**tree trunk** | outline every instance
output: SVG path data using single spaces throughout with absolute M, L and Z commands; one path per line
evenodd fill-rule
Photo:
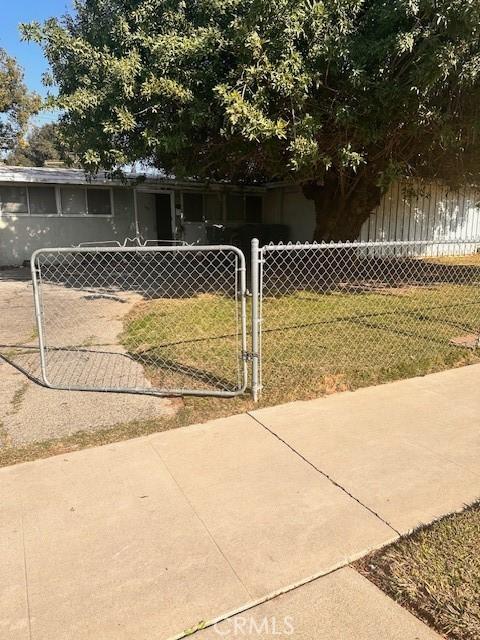
M 316 216 L 316 225 L 313 240 L 319 242 L 342 241 L 354 241 L 358 239 L 363 224 L 374 210 L 380 203 L 383 193 L 382 189 L 376 184 L 376 176 L 366 174 L 354 177 L 354 185 L 348 193 L 342 194 L 338 177 L 335 171 L 331 171 L 326 174 L 324 183 L 310 182 L 302 186 L 303 192 L 306 197 L 314 201 Z

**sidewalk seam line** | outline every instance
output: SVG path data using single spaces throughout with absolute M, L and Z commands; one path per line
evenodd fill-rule
M 181 632 L 173 636 L 171 636 L 166 640 L 182 640 L 188 636 L 189 637 L 209 628 L 214 627 L 218 624 L 243 613 L 247 612 L 271 601 L 283 595 L 286 595 L 325 577 L 350 566 L 351 561 L 346 561 L 323 573 L 319 573 L 270 593 L 265 596 L 256 599 L 246 603 L 237 608 L 217 616 L 206 622 L 205 626 L 196 630 L 192 633 Z
M 285 445 L 296 455 L 324 477 L 331 482 L 334 486 L 338 488 L 387 526 L 399 536 L 401 536 L 401 533 L 387 521 L 371 508 L 351 493 L 344 487 L 336 481 L 328 474 L 310 461 L 291 445 L 249 412 L 246 413 L 263 428 Z
M 22 503 L 21 516 L 22 536 L 23 558 L 23 562 L 25 585 L 25 594 L 27 611 L 28 623 L 29 636 L 30 640 L 32 640 L 31 617 L 29 592 L 27 564 L 26 553 L 25 536 L 24 517 L 23 500 Z
M 252 595 L 236 571 L 215 539 L 203 519 L 199 514 L 190 500 L 187 496 L 178 482 L 170 470 L 167 464 L 161 455 L 157 450 L 151 441 L 149 443 L 151 447 L 164 466 L 166 470 L 190 507 L 197 518 L 207 533 L 209 537 L 236 577 L 239 582 L 245 590 L 248 596 L 252 599 Z
M 368 551 L 363 551 L 353 555 L 348 559 L 340 561 L 329 568 L 287 585 L 238 607 L 238 608 L 223 613 L 209 620 L 201 627 L 192 632 L 187 632 L 183 631 L 173 636 L 171 636 L 166 640 L 182 640 L 206 629 L 213 627 L 217 624 L 270 602 L 284 595 L 286 595 L 320 580 L 339 571 L 350 569 L 367 581 L 369 580 L 361 575 L 351 564 L 372 551 L 382 548 L 394 542 L 397 538 L 393 539 L 374 547 Z

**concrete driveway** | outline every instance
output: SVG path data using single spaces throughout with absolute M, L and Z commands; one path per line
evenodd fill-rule
M 33 296 L 29 269 L 0 270 L 0 306 L 2 313 L 0 324 L 0 354 L 6 357 L 0 360 L 0 376 L 2 391 L 0 398 L 0 446 L 22 445 L 68 435 L 78 431 L 102 429 L 134 421 L 147 420 L 174 414 L 179 406 L 178 401 L 147 396 L 104 393 L 79 393 L 46 389 L 28 379 L 24 372 L 35 379 L 40 377 L 36 326 L 33 308 Z M 64 351 L 50 366 L 54 376 L 68 384 L 76 374 L 80 359 L 83 370 L 90 371 L 90 383 L 107 386 L 112 373 L 111 358 L 127 360 L 121 355 L 117 337 L 122 330 L 122 320 L 138 299 L 133 296 L 98 297 L 71 289 L 50 286 L 49 297 L 62 311 L 62 323 L 55 324 L 55 337 L 58 345 L 81 344 L 90 345 L 91 353 L 79 353 L 66 358 Z M 140 365 L 128 359 L 128 364 L 123 369 L 115 368 L 116 384 L 150 386 Z M 83 300 L 84 295 L 90 295 L 87 314 Z M 92 366 L 93 359 L 98 361 Z

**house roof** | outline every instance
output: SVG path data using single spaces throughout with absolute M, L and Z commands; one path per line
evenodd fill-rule
M 76 169 L 40 167 L 9 166 L 0 164 L 0 182 L 59 184 L 69 184 L 88 185 L 86 184 L 128 186 L 140 179 L 139 189 L 144 190 L 156 185 L 160 187 L 177 187 L 196 189 L 207 187 L 207 183 L 198 182 L 193 180 L 187 180 L 181 181 L 169 178 L 160 172 L 154 173 L 149 173 L 145 176 L 141 173 L 130 173 L 126 175 L 127 183 L 119 179 L 112 179 L 104 172 L 100 172 L 92 178 L 87 178 L 85 172 L 81 169 Z M 230 189 L 239 187 L 222 183 L 210 184 L 211 189 L 225 188 Z M 264 191 L 266 187 L 259 186 L 245 186 L 244 190 L 255 192 Z
M 113 180 L 106 175 L 104 171 L 100 173 L 92 179 L 87 178 L 84 171 L 80 169 L 52 168 L 48 167 L 32 167 L 0 165 L 0 182 L 42 183 L 53 184 L 92 184 L 106 184 L 110 185 L 115 184 L 119 185 L 124 184 L 121 180 Z M 126 179 L 138 178 L 138 174 L 129 174 Z

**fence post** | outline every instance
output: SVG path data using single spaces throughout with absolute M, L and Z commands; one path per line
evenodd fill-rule
M 260 364 L 259 343 L 259 285 L 259 239 L 253 238 L 251 244 L 251 282 L 252 304 L 252 393 L 254 402 L 258 401 L 260 387 L 259 384 L 259 368 Z
M 31 255 L 30 265 L 32 280 L 32 285 L 34 301 L 34 305 L 38 338 L 41 377 L 42 381 L 46 386 L 51 386 L 47 379 L 47 371 L 46 352 L 44 334 L 44 325 L 42 321 L 43 315 L 43 305 L 41 295 L 41 290 L 39 284 L 39 278 L 41 281 L 41 274 L 40 270 L 37 266 L 36 259 L 36 251 Z

